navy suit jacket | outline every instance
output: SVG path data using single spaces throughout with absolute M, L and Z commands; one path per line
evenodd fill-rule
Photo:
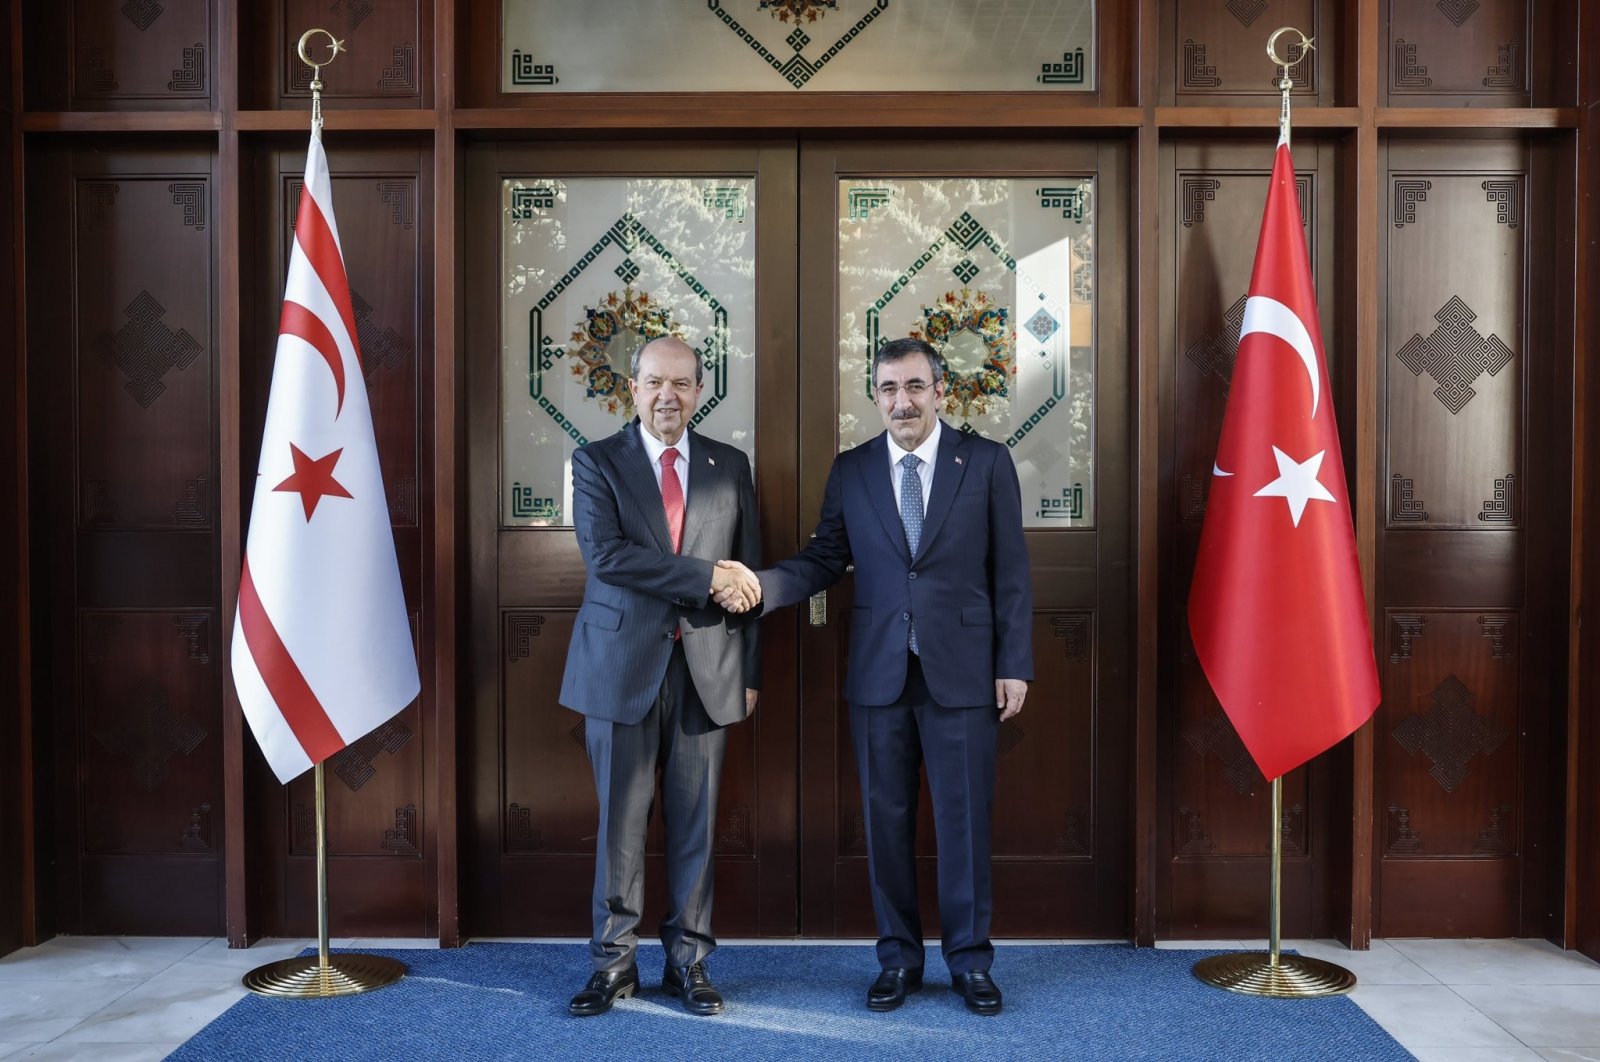
M 587 570 L 584 597 L 570 642 L 559 702 L 587 716 L 628 724 L 640 722 L 659 695 L 677 630 L 681 635 L 690 676 L 711 720 L 723 726 L 746 718 L 745 688 L 759 689 L 759 625 L 751 618 L 733 617 L 709 600 L 714 561 L 733 557 L 753 567 L 759 566 L 759 536 L 749 459 L 741 450 L 693 432 L 690 448 L 682 553 L 673 553 L 661 494 L 636 420 L 612 436 L 593 441 L 574 452 L 572 460 L 574 525 Z
M 897 701 L 906 681 L 910 617 L 915 616 L 921 665 L 931 696 L 945 707 L 995 706 L 995 678 L 1032 680 L 1031 587 L 1017 474 L 1006 446 L 943 426 L 918 554 L 910 555 L 893 488 L 886 433 L 837 456 L 831 471 L 815 536 L 800 554 L 760 573 L 764 611 L 796 603 L 831 585 L 854 563 L 855 590 L 845 695 L 854 704 L 883 705 Z

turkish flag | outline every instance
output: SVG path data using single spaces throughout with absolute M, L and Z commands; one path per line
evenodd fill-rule
M 1271 780 L 1297 767 L 1353 732 L 1375 712 L 1380 693 L 1334 410 L 1289 147 L 1279 140 L 1212 479 L 1187 613 L 1198 658 L 1221 704 L 1265 777 Z
M 417 698 L 420 683 L 360 359 L 357 328 L 332 205 L 331 185 L 319 127 L 313 127 L 290 260 L 231 648 L 233 676 L 245 716 L 274 773 L 285 783 L 385 722 Z

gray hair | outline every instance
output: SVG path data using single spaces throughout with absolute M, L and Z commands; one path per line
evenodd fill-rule
M 875 388 L 879 366 L 885 363 L 898 361 L 911 355 L 919 353 L 925 355 L 930 365 L 934 378 L 928 383 L 935 385 L 943 382 L 946 372 L 945 360 L 932 345 L 919 338 L 908 337 L 896 339 L 883 343 L 874 354 L 871 366 L 871 381 Z

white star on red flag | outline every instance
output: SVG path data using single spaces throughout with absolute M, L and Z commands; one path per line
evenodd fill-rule
M 1347 736 L 1371 717 L 1380 694 L 1316 301 L 1288 144 L 1279 140 L 1213 472 L 1189 602 L 1189 619 L 1196 655 L 1222 707 L 1267 780 L 1278 778 Z M 1291 523 L 1284 521 L 1272 497 L 1285 499 Z
M 1277 447 L 1272 446 L 1279 473 L 1279 477 L 1255 492 L 1255 497 L 1282 497 L 1287 501 L 1294 527 L 1298 527 L 1309 500 L 1336 502 L 1335 498 L 1317 478 L 1326 451 L 1319 452 L 1303 463 L 1296 461 Z

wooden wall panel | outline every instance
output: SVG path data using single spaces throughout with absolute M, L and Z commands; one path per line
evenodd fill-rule
M 28 58 L 25 72 L 30 109 L 89 110 L 208 110 L 214 106 L 218 73 L 216 0 L 160 3 L 155 0 L 73 0 L 63 3 L 24 4 Z
M 1387 0 L 1386 46 L 1383 69 L 1386 102 L 1393 106 L 1527 106 L 1530 101 L 1531 3 L 1522 0 Z
M 1480 168 L 1464 173 L 1390 171 L 1390 223 L 1386 229 L 1390 264 L 1385 336 L 1387 397 L 1387 527 L 1510 529 L 1522 526 L 1521 403 L 1526 355 L 1521 284 L 1527 206 L 1525 173 L 1493 166 L 1521 161 L 1497 144 L 1495 157 L 1480 155 Z
M 396 547 L 414 634 L 421 629 L 423 564 L 420 507 L 429 487 L 419 473 L 428 430 L 421 421 L 420 380 L 432 377 L 431 244 L 432 165 L 427 152 L 417 147 L 376 145 L 330 134 L 328 148 L 337 228 L 346 263 L 365 379 Z M 373 933 L 424 936 L 436 932 L 436 821 L 423 793 L 436 753 L 432 736 L 437 710 L 426 682 L 421 699 L 331 759 L 326 768 L 331 921 L 338 935 Z M 244 467 L 255 467 L 275 347 L 277 318 L 303 183 L 304 150 L 259 151 L 254 161 L 256 189 L 270 208 L 256 213 L 249 241 L 265 252 L 247 283 L 259 293 L 245 323 Z M 282 787 L 255 755 L 252 787 L 261 805 L 262 853 L 271 868 L 260 902 L 267 935 L 302 935 L 315 931 L 314 788 L 309 773 Z
M 1293 93 L 1297 101 L 1334 104 L 1340 42 L 1333 27 L 1326 0 L 1179 0 L 1161 5 L 1162 64 L 1160 72 L 1161 102 L 1188 106 L 1255 105 L 1276 107 L 1281 96 L 1277 83 L 1280 73 L 1263 54 L 1266 37 L 1279 26 L 1297 26 L 1315 38 L 1315 47 L 1308 52 L 1297 43 L 1282 42 L 1295 86 Z
M 1565 803 L 1563 939 L 1600 962 L 1600 796 L 1600 656 L 1592 622 L 1587 633 L 1574 620 L 1600 600 L 1600 428 L 1600 366 L 1593 354 L 1600 341 L 1600 261 L 1592 254 L 1578 254 L 1574 292 L 1577 308 L 1574 350 L 1589 353 L 1574 360 L 1573 372 L 1576 427 L 1573 485 L 1573 518 L 1566 531 L 1573 568 L 1567 640 L 1570 682 L 1566 734 L 1568 742 Z M 1575 145 L 1575 236 L 1581 248 L 1600 246 L 1600 66 L 1582 64 L 1579 99 L 1584 117 Z M 1594 55 L 1600 48 L 1600 23 L 1585 18 L 1579 54 Z
M 41 153 L 32 173 L 30 209 L 69 219 L 64 233 L 36 234 L 28 249 L 35 267 L 29 336 L 32 349 L 58 355 L 34 361 L 32 409 L 47 420 L 32 467 L 38 518 L 61 545 L 36 559 L 35 581 L 47 589 L 40 610 L 48 659 L 37 688 L 46 698 L 53 762 L 56 929 L 77 933 L 217 933 L 221 916 L 221 665 L 216 552 L 216 470 L 214 158 L 208 151 L 145 144 Z
M 1379 862 L 1375 932 L 1385 936 L 1495 936 L 1544 931 L 1542 885 L 1522 862 L 1527 851 L 1544 848 L 1548 800 L 1539 783 L 1548 773 L 1551 684 L 1538 629 L 1551 591 L 1527 574 L 1545 522 L 1564 509 L 1558 496 L 1527 497 L 1529 452 L 1553 459 L 1559 417 L 1530 417 L 1530 402 L 1556 342 L 1531 343 L 1528 251 L 1549 210 L 1533 214 L 1531 151 L 1520 141 L 1396 142 L 1385 148 L 1381 398 L 1383 494 L 1379 553 L 1380 657 L 1386 697 L 1375 722 L 1375 828 Z M 1555 308 L 1542 293 L 1545 316 Z
M 1379 775 L 1385 779 L 1384 827 L 1380 839 L 1387 859 L 1442 856 L 1507 858 L 1518 853 L 1516 740 L 1517 713 L 1519 624 L 1514 614 L 1432 610 L 1405 612 L 1391 610 L 1386 613 L 1385 702 L 1375 725 L 1379 735 Z
M 140 882 L 145 879 L 178 889 L 188 898 L 205 900 L 197 910 L 170 909 L 165 932 L 213 933 L 221 884 L 221 712 L 217 695 L 220 639 L 214 611 L 110 611 L 83 609 L 78 614 L 78 795 L 82 889 L 81 933 L 121 933 L 139 925 L 150 915 Z
M 1165 450 L 1162 509 L 1172 570 L 1161 604 L 1166 643 L 1174 648 L 1160 714 L 1160 753 L 1158 934 L 1165 936 L 1261 936 L 1266 923 L 1267 869 L 1271 840 L 1270 786 L 1264 780 L 1214 696 L 1194 652 L 1187 625 L 1187 596 L 1232 372 L 1272 161 L 1266 141 L 1249 147 L 1211 142 L 1180 142 L 1164 151 L 1163 178 L 1168 194 L 1162 213 L 1163 301 L 1162 343 L 1174 396 L 1164 424 Z M 1328 886 L 1324 822 L 1337 813 L 1327 805 L 1326 783 L 1304 767 L 1285 776 L 1283 807 L 1285 934 L 1325 935 Z M 1331 147 L 1301 139 L 1296 148 L 1297 184 L 1321 306 L 1332 308 L 1335 217 Z M 1323 312 L 1324 341 L 1331 358 L 1343 334 L 1338 314 Z
M 16 249 L 22 223 L 20 102 L 12 92 L 14 21 L 8 16 L 0 21 L 0 178 L 0 245 L 9 251 L 0 257 L 0 379 L 10 390 L 6 416 L 12 421 L 0 434 L 0 507 L 7 515 L 0 519 L 0 957 L 23 945 L 32 929 L 28 882 L 34 866 L 30 823 L 33 813 L 29 680 L 30 676 L 27 567 L 29 510 L 24 466 L 28 425 L 24 347 L 22 331 L 20 257 Z
M 240 84 L 243 105 L 277 109 L 310 109 L 312 71 L 296 55 L 300 35 L 315 27 L 324 28 L 346 44 L 346 51 L 322 70 L 323 99 L 328 108 L 422 108 L 432 100 L 432 27 L 435 5 L 429 0 L 277 0 L 253 6 L 242 15 L 249 32 L 271 46 L 251 50 L 242 59 L 250 75 Z M 327 37 L 318 34 L 307 47 L 313 59 L 322 61 L 328 54 Z
M 75 180 L 74 284 L 80 293 L 73 330 L 79 341 L 76 396 L 78 501 L 75 522 L 80 529 L 101 531 L 158 530 L 211 531 L 215 524 L 214 381 L 210 355 L 214 299 L 210 227 L 210 182 L 166 175 L 147 177 L 86 175 Z M 150 268 L 151 249 L 158 249 L 166 268 Z

